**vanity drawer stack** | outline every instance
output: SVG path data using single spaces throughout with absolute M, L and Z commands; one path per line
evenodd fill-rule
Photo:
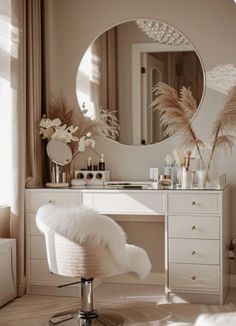
M 70 295 L 77 294 L 78 290 L 76 289 L 66 288 L 62 290 L 58 290 L 56 286 L 63 283 L 69 283 L 71 279 L 60 277 L 49 272 L 47 262 L 45 242 L 44 237 L 37 228 L 35 220 L 36 213 L 39 207 L 48 203 L 52 203 L 56 205 L 67 206 L 74 206 L 79 205 L 80 201 L 79 193 L 78 192 L 59 190 L 53 190 L 49 189 L 45 190 L 41 189 L 26 191 L 26 239 L 27 275 L 27 293 L 48 294 L 66 294 Z
M 168 208 L 167 221 L 167 230 L 168 234 L 167 239 L 168 252 L 167 253 L 168 275 L 167 274 L 169 296 L 177 295 L 192 302 L 203 302 L 203 298 L 207 302 L 223 303 L 228 285 L 227 269 L 228 263 L 227 258 L 223 261 L 227 253 L 226 247 L 229 240 L 229 223 L 227 222 L 228 214 L 224 197 L 224 192 L 211 191 L 211 192 L 204 191 L 198 192 L 185 193 L 181 192 L 169 193 L 167 203 Z

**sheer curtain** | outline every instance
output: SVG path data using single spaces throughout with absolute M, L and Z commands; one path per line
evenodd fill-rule
M 11 10 L 10 1 L 6 0 L 1 1 L 0 14 L 0 205 L 9 205 L 10 201 L 11 187 L 12 182 L 11 173 L 11 163 L 12 159 L 11 154 L 11 132 L 12 110 L 12 96 L 13 91 L 11 87 Z
M 10 236 L 17 239 L 17 275 L 18 295 L 23 295 L 25 291 L 25 236 L 24 231 L 25 227 L 24 218 L 24 193 L 25 185 L 42 185 L 42 163 L 43 157 L 42 148 L 38 131 L 38 125 L 42 114 L 41 109 L 44 96 L 42 88 L 43 65 L 42 37 L 43 33 L 42 25 L 43 0 L 2 0 L 0 3 L 0 203 L 7 203 L 10 207 Z

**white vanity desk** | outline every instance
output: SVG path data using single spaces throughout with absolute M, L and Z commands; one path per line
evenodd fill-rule
M 39 207 L 49 202 L 64 206 L 77 205 L 83 205 L 92 207 L 101 213 L 112 215 L 119 215 L 118 220 L 127 221 L 156 222 L 165 221 L 165 280 L 166 292 L 170 298 L 176 294 L 193 302 L 223 303 L 229 286 L 229 264 L 227 246 L 230 240 L 230 219 L 229 208 L 230 186 L 220 190 L 125 190 L 91 189 L 26 189 L 26 221 L 27 243 L 27 293 L 44 293 L 54 294 L 58 293 L 55 286 L 62 282 L 66 282 L 64 278 L 50 274 L 47 267 L 44 239 L 37 229 L 35 223 L 35 214 Z M 71 290 L 67 289 L 67 294 L 71 294 Z

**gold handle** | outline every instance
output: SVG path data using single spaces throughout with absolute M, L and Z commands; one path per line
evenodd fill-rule
M 196 255 L 196 251 L 192 251 L 192 255 Z
M 49 201 L 50 204 L 53 204 L 55 201 L 51 199 Z
M 196 280 L 198 278 L 196 276 L 192 276 L 192 280 Z
M 194 200 L 192 203 L 192 206 L 196 206 L 197 204 Z
M 195 230 L 196 228 L 196 226 L 192 226 L 192 230 Z

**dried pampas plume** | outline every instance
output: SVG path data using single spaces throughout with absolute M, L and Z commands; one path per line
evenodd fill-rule
M 108 138 L 112 139 L 113 140 L 117 140 L 119 136 L 120 128 L 120 126 L 117 118 L 115 114 L 116 114 L 116 111 L 109 111 L 105 109 L 101 108 L 99 112 L 99 118 L 102 122 L 103 120 L 103 125 L 101 129 L 102 134 Z
M 96 119 L 91 119 L 84 114 L 83 109 L 72 107 L 67 100 L 64 95 L 60 94 L 59 96 L 55 97 L 51 97 L 49 105 L 49 118 L 52 119 L 58 118 L 61 120 L 62 124 L 78 126 L 79 127 L 75 134 L 79 138 L 80 138 L 89 132 L 91 132 L 93 136 L 99 135 L 103 135 L 114 140 L 118 139 L 120 127 L 117 119 L 114 112 L 102 109 L 97 113 Z
M 161 119 L 161 123 L 165 128 L 165 135 L 171 136 L 178 132 L 182 134 L 183 138 L 183 142 L 184 146 L 188 147 L 188 146 L 192 147 L 196 146 L 200 158 L 203 163 L 203 159 L 201 154 L 200 147 L 203 143 L 202 141 L 198 139 L 192 127 L 191 120 L 193 116 L 197 109 L 196 102 L 190 90 L 182 86 L 179 97 L 176 90 L 170 86 L 160 81 L 153 89 L 154 94 L 156 95 L 156 99 L 151 103 L 151 109 L 160 111 Z
M 211 153 L 208 164 L 207 169 L 207 174 L 210 169 L 214 151 L 223 149 L 225 152 L 228 150 L 232 151 L 236 137 L 236 85 L 230 89 L 230 90 L 227 96 L 225 104 L 223 108 L 218 115 L 216 120 L 213 126 L 212 133 L 212 137 L 213 141 Z
M 52 120 L 56 118 L 59 118 L 61 121 L 63 126 L 65 124 L 68 126 L 73 124 L 73 107 L 71 107 L 69 103 L 66 99 L 61 93 L 59 96 L 52 96 L 50 97 L 49 106 L 49 112 L 48 117 Z

